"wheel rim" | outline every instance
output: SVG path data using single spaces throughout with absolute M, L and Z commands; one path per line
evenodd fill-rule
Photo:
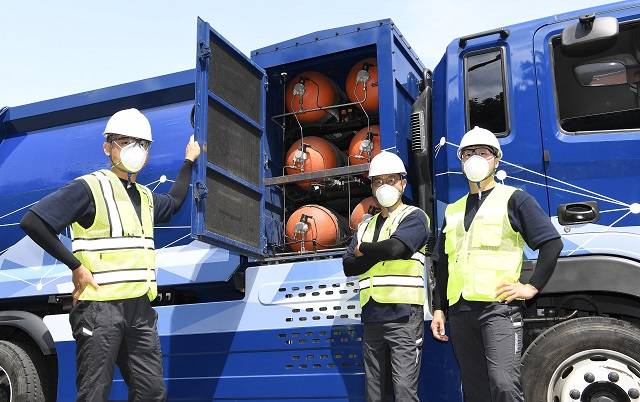
M 640 365 L 637 361 L 626 355 L 618 352 L 606 349 L 592 349 L 577 353 L 564 360 L 557 368 L 553 374 L 549 383 L 547 395 L 547 402 L 573 401 L 588 402 L 640 402 Z
M 11 381 L 7 373 L 2 366 L 0 369 L 0 402 L 10 402 L 12 393 Z

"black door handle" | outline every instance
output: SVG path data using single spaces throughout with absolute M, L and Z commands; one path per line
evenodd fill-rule
M 596 201 L 585 201 L 583 202 L 564 204 L 559 205 L 557 209 L 558 220 L 561 225 L 581 224 L 594 222 L 599 219 L 599 209 Z

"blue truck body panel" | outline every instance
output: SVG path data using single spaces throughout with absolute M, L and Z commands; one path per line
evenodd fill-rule
M 362 329 L 358 316 L 358 297 L 355 282 L 345 282 L 339 258 L 323 261 L 309 261 L 250 268 L 246 272 L 246 294 L 243 300 L 158 307 L 158 325 L 165 362 L 164 370 L 170 398 L 205 400 L 224 399 L 299 400 L 312 401 L 317 399 L 343 401 L 364 400 L 363 391 L 364 382 L 361 345 Z M 451 355 L 451 344 L 439 344 L 431 338 L 425 338 L 421 391 L 422 401 L 457 401 L 459 397 L 457 366 Z M 58 400 L 70 400 L 74 395 L 74 343 L 69 332 L 60 334 L 57 342 L 60 376 Z M 111 400 L 126 400 L 126 388 L 118 373 L 110 396 Z M 66 324 L 66 317 L 49 316 L 44 321 L 51 328 Z M 328 307 L 329 312 L 321 312 L 320 306 Z

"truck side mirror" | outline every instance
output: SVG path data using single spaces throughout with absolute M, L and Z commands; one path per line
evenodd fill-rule
M 574 67 L 574 72 L 577 79 L 581 86 L 590 87 L 609 86 L 627 84 L 627 68 L 622 62 L 600 62 L 598 63 L 594 63 L 581 65 Z
M 570 53 L 593 53 L 607 48 L 617 37 L 619 30 L 619 24 L 617 19 L 613 17 L 597 17 L 593 14 L 589 14 L 580 17 L 578 23 L 568 26 L 563 30 L 561 41 L 563 50 Z

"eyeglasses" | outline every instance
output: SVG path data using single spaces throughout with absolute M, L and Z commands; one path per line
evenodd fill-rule
M 372 185 L 375 187 L 379 187 L 385 184 L 392 186 L 396 184 L 398 182 L 402 180 L 401 176 L 395 176 L 381 177 L 377 177 L 374 179 L 372 179 Z
M 145 150 L 148 150 L 150 146 L 150 142 L 146 140 L 130 137 L 111 137 L 110 141 L 117 143 L 121 148 L 123 148 L 131 144 L 136 143 L 137 143 L 142 146 Z
M 464 161 L 470 158 L 471 156 L 476 155 L 480 156 L 486 159 L 489 159 L 496 156 L 492 149 L 485 147 L 478 147 L 474 148 L 466 148 L 461 151 L 461 159 Z

